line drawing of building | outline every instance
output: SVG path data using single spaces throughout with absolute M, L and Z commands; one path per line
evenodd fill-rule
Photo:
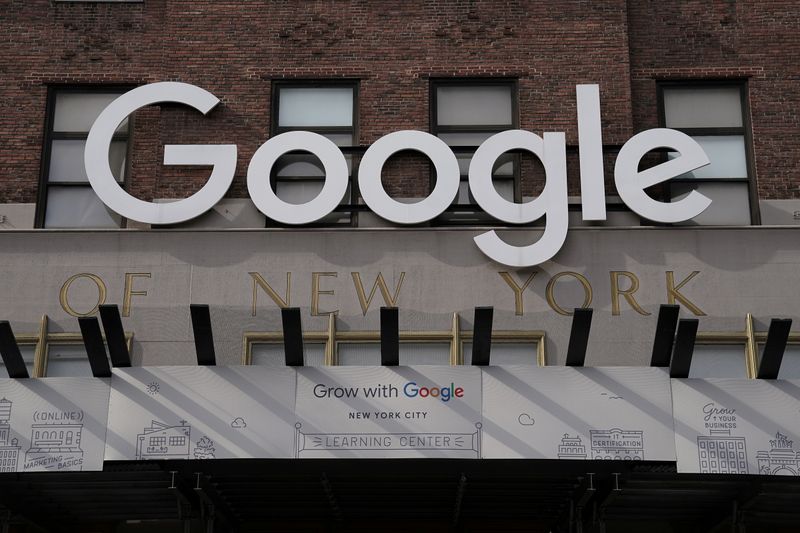
M 136 460 L 153 459 L 188 459 L 190 452 L 190 437 L 191 429 L 186 420 L 181 420 L 179 425 L 172 426 L 152 419 L 150 427 L 144 428 L 143 433 L 137 435 L 135 456 Z
M 744 437 L 731 436 L 730 430 L 710 430 L 710 436 L 701 435 L 697 437 L 698 456 L 701 473 L 716 473 L 745 474 L 749 473 L 749 467 L 747 462 L 746 441 Z
M 52 423 L 50 424 L 32 424 L 31 429 L 31 445 L 25 454 L 24 469 L 69 470 L 82 470 L 83 456 L 83 451 L 80 446 L 83 424 L 66 424 Z
M 793 440 L 789 440 L 787 436 L 777 431 L 774 439 L 770 439 L 770 451 L 763 450 L 757 452 L 756 456 L 758 464 L 758 473 L 764 475 L 792 475 L 796 476 L 800 475 L 800 451 L 793 450 Z
M 10 421 L 11 411 L 13 403 L 4 397 L 0 401 L 0 472 L 16 472 L 20 448 L 17 438 L 11 439 Z
M 558 459 L 586 459 L 587 457 L 586 448 L 578 434 L 574 437 L 570 437 L 568 433 L 565 432 L 558 447 Z
M 644 460 L 643 431 L 639 430 L 623 430 L 619 428 L 613 428 L 608 430 L 590 430 L 591 448 L 592 459 L 617 460 Z

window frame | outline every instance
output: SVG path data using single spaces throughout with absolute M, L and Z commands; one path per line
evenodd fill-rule
M 46 229 L 45 222 L 46 218 L 48 193 L 50 185 L 49 177 L 53 140 L 86 140 L 89 132 L 54 132 L 56 104 L 58 94 L 67 93 L 81 94 L 102 93 L 117 93 L 122 94 L 132 89 L 134 85 L 124 84 L 109 84 L 107 85 L 50 85 L 47 90 L 47 99 L 45 111 L 44 140 L 42 148 L 39 180 L 34 223 L 35 228 Z M 133 114 L 128 117 L 127 129 L 124 133 L 115 131 L 111 141 L 126 141 L 125 165 L 120 186 L 125 189 L 130 172 L 132 148 L 133 124 L 134 119 Z M 72 181 L 65 181 L 52 184 L 59 187 L 87 187 L 91 190 L 91 186 L 88 182 Z M 120 223 L 118 228 L 125 228 L 128 220 L 120 215 Z M 73 228 L 58 228 L 61 229 L 97 229 L 99 228 L 77 226 Z
M 768 333 L 769 332 L 756 332 L 754 336 L 756 347 L 756 354 L 758 366 L 760 365 L 763 355 L 763 351 L 765 347 Z M 800 331 L 790 331 L 787 341 L 786 349 L 790 346 L 800 346 Z M 784 352 L 784 359 L 782 359 L 782 364 L 785 360 L 786 355 Z M 790 379 L 800 379 L 800 378 L 787 378 Z M 786 378 L 778 378 L 781 379 L 788 379 Z
M 367 207 L 359 204 L 360 193 L 358 188 L 356 155 L 360 152 L 359 140 L 360 136 L 359 124 L 360 80 L 353 78 L 327 79 L 322 78 L 316 79 L 289 79 L 273 80 L 271 89 L 270 102 L 270 138 L 280 134 L 292 131 L 308 131 L 321 134 L 352 134 L 353 141 L 351 145 L 338 147 L 344 155 L 351 157 L 351 170 L 348 178 L 350 185 L 350 198 L 348 203 L 341 203 L 332 213 L 341 212 L 350 213 L 349 222 L 333 223 L 320 221 L 302 225 L 302 227 L 356 227 L 358 223 L 357 213 Z M 280 108 L 280 93 L 281 89 L 326 88 L 336 88 L 349 87 L 353 89 L 353 102 L 352 127 L 339 126 L 297 127 L 279 126 Z M 273 190 L 277 190 L 277 163 L 270 172 L 269 181 Z M 265 227 L 287 227 L 287 225 L 271 220 L 267 215 Z M 300 181 L 319 181 L 318 178 L 301 178 L 294 178 Z
M 47 377 L 47 371 L 49 362 L 51 346 L 67 345 L 84 347 L 84 341 L 81 333 L 74 333 L 65 332 L 61 333 L 48 333 L 44 340 L 41 359 L 41 363 L 35 367 L 36 377 Z M 129 353 L 132 353 L 133 332 L 125 331 L 124 334 L 126 345 Z M 107 343 L 104 332 L 100 335 L 103 339 L 109 366 L 113 368 L 108 350 Z
M 752 343 L 746 331 L 740 332 L 716 331 L 701 331 L 696 334 L 695 346 L 724 346 L 735 347 L 741 350 L 741 355 L 744 366 L 744 373 L 736 379 L 753 379 L 755 376 L 752 370 L 751 357 L 751 350 Z M 718 376 L 704 376 L 697 379 L 705 379 L 717 377 Z M 691 367 L 690 365 L 690 378 L 691 376 Z
M 34 346 L 33 370 L 29 375 L 33 378 L 46 377 L 47 365 L 49 357 L 49 351 L 50 345 L 84 345 L 81 332 L 48 332 L 49 318 L 45 313 L 41 318 L 38 331 L 34 333 L 23 333 L 15 334 L 15 340 L 19 346 Z M 129 353 L 132 353 L 134 332 L 130 331 L 124 331 L 125 340 Z M 100 333 L 106 346 L 105 333 Z M 1 370 L 0 378 L 4 377 Z
M 467 78 L 430 78 L 429 83 L 429 130 L 431 134 L 437 137 L 441 134 L 452 133 L 487 133 L 494 134 L 513 129 L 519 129 L 519 82 L 518 78 L 500 77 L 469 77 Z M 511 123 L 497 126 L 479 125 L 443 126 L 438 124 L 438 87 L 465 87 L 508 86 L 511 90 Z M 451 220 L 443 219 L 441 215 L 430 222 L 436 226 L 506 226 L 505 222 L 497 220 L 492 217 L 479 222 Z M 516 152 L 513 156 L 513 176 L 504 179 L 512 181 L 514 202 L 522 203 L 520 156 Z M 479 213 L 484 212 L 477 203 L 461 204 L 454 204 L 449 205 L 445 213 L 468 211 Z M 475 152 L 479 146 L 450 147 L 455 155 Z M 435 182 L 433 165 L 430 165 L 430 188 L 434 188 Z M 468 181 L 468 176 L 460 175 L 459 182 Z
M 684 79 L 658 80 L 656 83 L 658 118 L 659 127 L 666 128 L 666 113 L 664 95 L 665 89 L 698 88 L 708 88 L 712 87 L 727 88 L 736 87 L 739 91 L 742 123 L 742 127 L 718 127 L 684 128 L 674 127 L 670 128 L 684 133 L 692 137 L 705 136 L 742 135 L 745 143 L 745 158 L 747 174 L 747 178 L 703 178 L 681 179 L 674 178 L 666 182 L 664 191 L 665 201 L 670 201 L 671 197 L 670 189 L 672 183 L 747 183 L 748 199 L 748 204 L 750 208 L 750 225 L 761 225 L 761 219 L 759 205 L 751 122 L 750 118 L 749 93 L 749 84 L 747 79 Z
M 546 333 L 543 331 L 531 330 L 492 330 L 491 339 L 492 346 L 506 344 L 535 344 L 536 348 L 531 354 L 535 359 L 535 366 L 542 367 L 548 366 L 546 361 L 545 352 L 545 345 Z M 461 332 L 462 336 L 460 344 L 459 361 L 459 365 L 466 365 L 463 354 L 464 344 L 472 341 L 473 330 L 465 330 Z
M 449 359 L 442 366 L 464 366 L 463 344 L 471 339 L 473 334 L 472 330 L 460 329 L 460 315 L 456 311 L 453 315 L 451 330 L 435 330 L 427 331 L 403 330 L 399 331 L 399 343 L 416 343 L 449 344 Z M 338 366 L 338 348 L 340 344 L 370 343 L 380 345 L 380 330 L 352 331 L 336 331 L 336 315 L 330 314 L 327 331 L 303 331 L 303 343 L 323 344 L 325 353 L 323 366 Z M 546 366 L 545 347 L 546 332 L 539 330 L 493 330 L 491 342 L 500 344 L 529 343 L 536 343 L 536 350 L 532 354 L 536 361 L 537 366 Z M 283 344 L 283 331 L 258 332 L 246 330 L 243 334 L 242 356 L 241 361 L 242 365 L 252 365 L 252 352 L 254 344 Z

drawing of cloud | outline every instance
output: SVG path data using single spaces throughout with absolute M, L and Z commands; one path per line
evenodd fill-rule
M 518 420 L 519 424 L 527 426 L 531 426 L 535 424 L 535 420 L 528 414 L 526 413 L 522 413 L 518 416 Z
M 246 423 L 242 417 L 236 417 L 231 423 L 231 427 L 239 429 L 240 428 L 246 428 L 247 424 Z

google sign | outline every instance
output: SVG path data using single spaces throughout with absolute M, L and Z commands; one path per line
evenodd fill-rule
M 479 206 L 494 218 L 512 224 L 526 224 L 546 216 L 545 229 L 539 241 L 522 247 L 506 243 L 492 230 L 473 238 L 480 250 L 494 261 L 514 267 L 534 266 L 552 258 L 564 244 L 568 229 L 568 206 L 565 133 L 544 133 L 543 137 L 525 130 L 508 130 L 490 137 L 476 150 L 469 167 L 469 188 Z M 233 181 L 237 159 L 237 145 L 164 145 L 164 165 L 212 165 L 209 181 L 193 195 L 175 202 L 158 204 L 137 199 L 122 189 L 113 176 L 107 156 L 115 129 L 130 115 L 146 105 L 169 102 L 182 103 L 206 114 L 220 102 L 214 95 L 194 85 L 175 82 L 163 82 L 140 86 L 120 96 L 102 111 L 89 132 L 84 155 L 88 179 L 96 194 L 108 207 L 128 219 L 151 224 L 172 224 L 190 220 L 206 212 L 221 200 Z M 396 131 L 379 139 L 366 150 L 358 169 L 358 185 L 365 204 L 380 217 L 398 224 L 418 224 L 436 218 L 453 202 L 459 189 L 459 169 L 455 154 L 441 139 L 421 131 Z M 256 151 L 248 167 L 247 180 L 249 194 L 256 207 L 269 218 L 290 225 L 308 224 L 329 215 L 341 202 L 348 187 L 348 168 L 343 154 L 333 142 L 313 132 L 293 131 L 270 138 Z M 691 219 L 706 209 L 712 201 L 697 191 L 669 204 L 649 198 L 644 189 L 711 163 L 699 144 L 687 135 L 674 130 L 658 128 L 636 134 L 622 146 L 615 164 L 614 175 L 617 193 L 632 211 L 649 220 L 670 223 Z M 597 84 L 576 86 L 583 220 L 606 220 L 599 91 Z M 415 150 L 428 156 L 436 171 L 436 185 L 427 197 L 411 205 L 391 199 L 381 184 L 382 167 L 390 156 L 402 150 Z M 318 158 L 325 169 L 325 184 L 316 198 L 299 205 L 282 201 L 271 188 L 269 178 L 272 167 L 283 154 L 295 151 L 309 152 Z M 498 193 L 492 182 L 492 170 L 497 159 L 509 150 L 525 150 L 540 159 L 547 175 L 544 189 L 536 199 L 523 203 L 509 202 Z M 676 153 L 676 157 L 640 172 L 637 167 L 645 153 L 662 148 Z

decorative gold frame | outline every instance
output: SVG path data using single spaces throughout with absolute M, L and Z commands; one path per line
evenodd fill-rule
M 327 332 L 303 332 L 304 343 L 325 343 L 325 366 L 338 366 L 338 346 L 343 343 L 375 343 L 380 341 L 380 330 L 360 331 L 336 331 L 335 315 L 330 314 Z M 399 331 L 399 338 L 401 343 L 417 342 L 422 343 L 448 343 L 450 347 L 449 352 L 449 364 L 453 366 L 463 365 L 463 341 L 472 337 L 472 330 L 460 330 L 460 318 L 458 313 L 453 313 L 451 330 L 433 331 Z M 545 366 L 545 331 L 522 331 L 498 330 L 492 332 L 492 341 L 498 343 L 537 342 L 536 359 L 538 366 Z M 247 332 L 243 333 L 242 365 L 252 365 L 252 345 L 258 343 L 281 343 L 283 339 L 283 332 Z
M 49 349 L 51 344 L 68 344 L 83 345 L 83 336 L 79 333 L 64 332 L 54 333 L 48 333 L 48 317 L 45 313 L 41 318 L 39 330 L 36 334 L 28 334 L 24 333 L 15 335 L 18 345 L 35 346 L 33 368 L 33 375 L 30 377 L 45 377 L 49 355 Z M 134 334 L 126 331 L 125 335 L 127 347 L 130 353 L 132 350 L 132 345 Z
M 737 332 L 723 332 L 719 331 L 697 332 L 696 344 L 717 345 L 734 345 L 743 344 L 746 373 L 746 377 L 750 379 L 755 379 L 757 374 L 758 360 L 757 351 L 756 334 L 754 328 L 752 315 L 748 312 L 745 318 L 745 330 Z
M 787 343 L 787 345 L 800 345 L 800 332 L 790 332 Z M 755 339 L 756 347 L 763 345 L 766 341 L 767 336 L 767 332 L 755 332 Z M 755 367 L 757 373 L 757 364 Z

